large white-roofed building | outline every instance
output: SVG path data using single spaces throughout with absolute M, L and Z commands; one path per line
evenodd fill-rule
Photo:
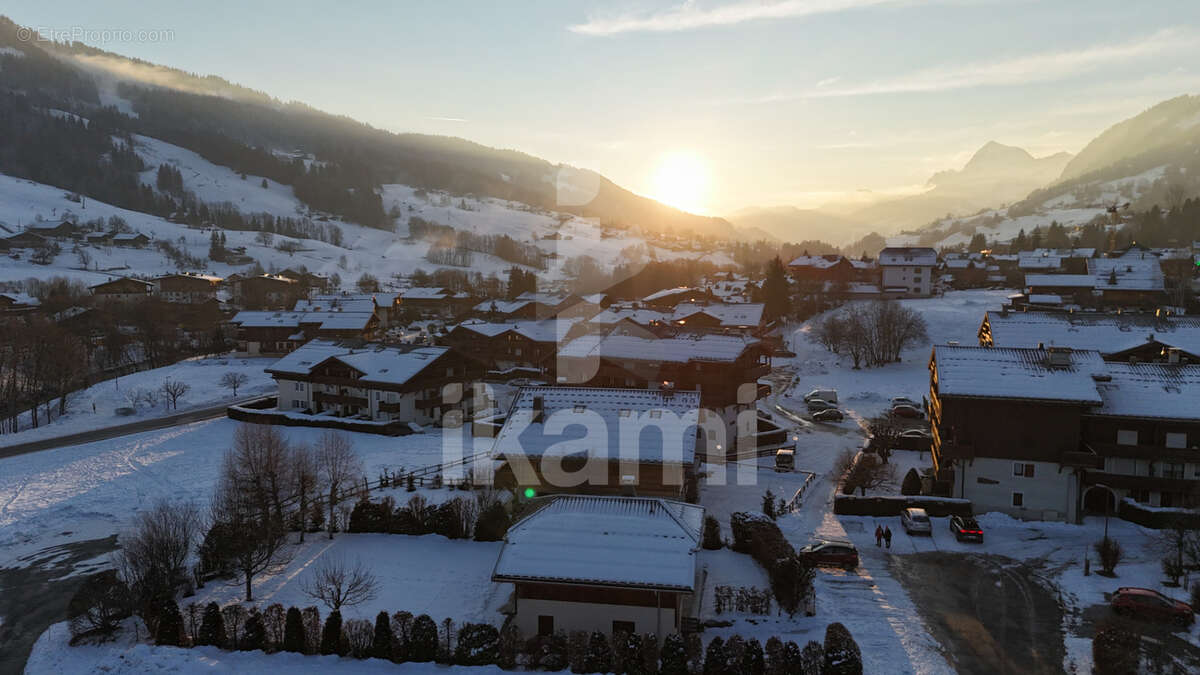
M 565 495 L 546 499 L 544 504 L 509 529 L 491 578 L 495 581 L 515 584 L 513 620 L 525 635 L 551 635 L 558 631 L 652 633 L 660 637 L 679 631 L 685 618 L 694 618 L 701 589 L 697 561 L 704 511 L 700 506 L 658 498 Z

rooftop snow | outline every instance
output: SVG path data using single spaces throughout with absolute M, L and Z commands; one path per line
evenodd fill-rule
M 1099 414 L 1128 417 L 1200 420 L 1200 365 L 1180 365 L 1109 363 L 1107 368 L 1112 381 L 1096 383 L 1104 404 L 1094 412 Z
M 643 326 L 656 322 L 666 322 L 670 320 L 671 315 L 662 311 L 650 309 L 636 309 L 629 307 L 609 307 L 589 319 L 589 323 L 600 325 L 612 325 L 626 319 Z
M 934 249 L 926 247 L 887 247 L 880 252 L 878 265 L 883 266 L 934 266 L 937 262 L 937 254 Z
M 1070 366 L 1052 367 L 1047 364 L 1048 350 L 974 347 L 949 345 L 935 347 L 938 396 L 1020 399 L 1064 403 L 1100 404 L 1101 400 L 1091 374 L 1104 372 L 1106 365 L 1097 351 L 1075 351 L 1069 354 Z
M 711 335 L 703 335 L 656 339 L 622 335 L 594 336 L 582 336 L 570 342 L 560 350 L 559 358 L 603 358 L 682 363 L 694 361 L 734 362 L 751 346 L 757 343 L 757 339 L 734 335 Z
M 677 306 L 671 321 L 683 321 L 697 314 L 706 314 L 719 320 L 722 327 L 758 326 L 761 322 L 763 317 L 764 305 L 760 303 L 714 304 L 706 305 L 688 304 L 684 303 Z
M 687 591 L 695 591 L 697 550 L 704 510 L 701 506 L 660 499 L 571 495 L 558 497 L 508 530 L 492 579 L 499 581 L 518 581 L 522 580 L 577 583 Z
M 415 287 L 404 290 L 400 295 L 402 300 L 428 300 L 443 299 L 449 295 L 445 288 L 438 287 Z
M 1103 354 L 1114 354 L 1143 345 L 1152 340 L 1171 346 L 1177 347 L 1190 354 L 1200 356 L 1200 317 L 1155 317 L 1126 314 L 1111 315 L 1068 314 L 1037 312 L 1003 314 L 990 311 L 986 316 L 989 323 L 993 345 L 999 347 L 1032 348 L 1039 344 L 1064 346 L 1080 349 L 1096 350 Z
M 700 392 L 580 387 L 524 387 L 518 394 L 492 448 L 492 456 L 584 456 L 603 458 L 631 458 L 643 463 L 672 463 L 691 464 L 694 458 L 696 439 L 694 428 L 697 423 L 700 400 Z M 543 409 L 542 420 L 535 423 L 535 398 L 541 398 Z
M 302 325 L 318 324 L 321 330 L 363 330 L 373 316 L 373 312 L 325 311 L 274 311 L 244 310 L 237 313 L 231 321 L 241 327 L 252 328 L 278 327 L 283 328 L 298 328 Z
M 565 338 L 567 334 L 574 325 L 582 320 L 579 316 L 569 318 L 560 318 L 537 321 L 533 320 L 504 323 L 497 323 L 481 321 L 470 321 L 459 324 L 461 328 L 467 329 L 486 336 L 493 337 L 511 331 L 536 342 L 558 342 Z
M 370 344 L 359 347 L 348 347 L 332 341 L 312 340 L 266 369 L 270 373 L 306 375 L 316 366 L 332 357 L 363 374 L 359 379 L 366 383 L 404 384 L 450 350 L 444 347 L 386 347 Z
M 645 302 L 653 302 L 657 300 L 669 297 L 676 294 L 686 293 L 693 292 L 691 293 L 702 294 L 702 289 L 684 286 L 674 288 L 664 289 L 646 296 L 642 300 Z

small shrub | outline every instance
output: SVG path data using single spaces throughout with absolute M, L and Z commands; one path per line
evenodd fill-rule
M 494 502 L 483 509 L 479 516 L 475 530 L 474 541 L 502 541 L 510 524 L 508 513 L 503 504 Z
M 827 626 L 823 649 L 824 653 L 824 667 L 821 675 L 862 675 L 863 671 L 861 652 L 849 631 L 840 622 L 834 622 Z
M 328 616 L 322 630 L 319 652 L 323 655 L 339 654 L 340 650 L 342 635 L 342 618 L 339 610 L 334 610 Z
M 1101 574 L 1108 576 L 1115 576 L 1115 569 L 1121 560 L 1123 553 L 1121 546 L 1116 540 L 1107 537 L 1096 543 L 1095 548 L 1100 560 L 1101 568 Z
M 688 660 L 684 642 L 680 635 L 673 633 L 666 636 L 662 645 L 660 660 L 661 664 L 660 675 L 688 675 L 688 669 L 687 664 Z
M 300 610 L 295 607 L 289 607 L 286 614 L 282 650 L 285 651 L 299 653 L 307 653 L 304 625 Z
M 158 624 L 155 636 L 155 644 L 161 646 L 181 646 L 183 631 L 183 619 L 178 606 L 173 597 L 168 599 L 161 606 L 158 613 Z
M 718 550 L 723 547 L 723 543 L 721 539 L 721 534 L 719 521 L 714 517 L 710 515 L 706 515 L 704 521 L 702 547 L 707 550 Z
M 1116 622 L 1109 622 L 1098 629 L 1093 639 L 1092 649 L 1093 653 L 1093 674 L 1098 675 L 1124 675 L 1138 672 L 1139 658 L 1139 640 L 1136 634 Z
M 703 673 L 703 675 L 724 675 L 726 662 L 725 656 L 724 641 L 719 636 L 714 638 L 709 642 L 705 651 Z
M 262 616 L 257 608 L 252 608 L 249 612 L 246 619 L 241 640 L 238 646 L 239 650 L 246 651 L 263 650 L 266 640 L 266 634 L 265 627 Z
M 377 615 L 373 634 L 370 654 L 373 658 L 384 659 L 392 659 L 393 650 L 394 634 L 392 628 L 390 619 L 387 613 L 382 611 Z
M 498 659 L 500 636 L 496 628 L 489 624 L 464 624 L 458 634 L 458 642 L 454 652 L 454 660 L 456 664 L 469 666 L 480 665 L 491 665 L 496 663 Z
M 197 645 L 223 647 L 226 643 L 226 632 L 223 615 L 219 606 L 214 602 L 210 602 L 205 608 L 197 641 Z
M 795 671 L 801 675 L 821 675 L 825 660 L 824 648 L 821 644 L 815 641 L 809 641 L 802 650 L 797 649 L 798 655 L 798 660 Z M 790 647 L 796 647 L 795 643 L 789 642 Z
M 132 614 L 128 588 L 119 578 L 114 570 L 108 570 L 87 578 L 68 602 L 67 615 L 72 636 L 76 637 L 86 634 L 109 635 L 116 629 L 120 621 Z
M 613 655 L 607 636 L 598 631 L 593 631 L 589 639 L 587 650 L 584 661 L 584 673 L 608 673 L 612 667 Z
M 358 659 L 364 659 L 371 655 L 374 635 L 374 626 L 370 621 L 363 619 L 353 619 L 345 622 L 343 630 L 344 646 L 341 653 L 350 655 Z
M 762 513 L 772 520 L 776 519 L 778 514 L 776 512 L 776 501 L 775 496 L 769 488 L 762 497 Z
M 417 617 L 413 622 L 409 647 L 409 659 L 417 662 L 429 662 L 434 660 L 437 656 L 439 640 L 437 624 L 426 613 Z

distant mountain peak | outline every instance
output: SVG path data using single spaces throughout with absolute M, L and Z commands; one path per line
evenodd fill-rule
M 1027 151 L 1019 147 L 1001 144 L 993 140 L 986 143 L 976 152 L 963 168 L 964 172 L 984 170 L 1006 170 L 1015 166 L 1035 161 L 1033 156 Z

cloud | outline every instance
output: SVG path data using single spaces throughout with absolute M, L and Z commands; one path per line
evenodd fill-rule
M 840 81 L 841 78 L 838 76 L 834 76 L 820 80 L 815 84 L 818 88 L 822 87 L 826 87 L 834 84 Z
M 1094 71 L 1107 66 L 1118 67 L 1128 62 L 1200 45 L 1200 36 L 1193 32 L 1174 29 L 1166 29 L 1147 36 L 1117 44 L 1098 45 L 1075 50 L 1042 52 L 1014 58 L 952 66 L 941 66 L 924 69 L 895 77 L 857 84 L 846 84 L 834 87 L 818 85 L 814 89 L 794 94 L 778 94 L 760 98 L 757 102 L 771 102 L 809 98 L 864 96 L 887 94 L 936 92 L 980 87 L 1021 85 L 1057 81 Z
M 738 24 L 749 21 L 772 19 L 797 18 L 820 14 L 833 13 L 880 5 L 914 4 L 914 0 L 748 0 L 710 7 L 701 7 L 693 0 L 687 0 L 681 4 L 658 12 L 629 13 L 605 17 L 590 17 L 585 23 L 568 26 L 568 30 L 585 35 L 606 36 L 634 32 L 675 32 Z
M 456 117 L 434 116 L 430 116 L 425 119 L 434 121 L 453 122 L 460 123 L 469 121 L 468 119 Z

